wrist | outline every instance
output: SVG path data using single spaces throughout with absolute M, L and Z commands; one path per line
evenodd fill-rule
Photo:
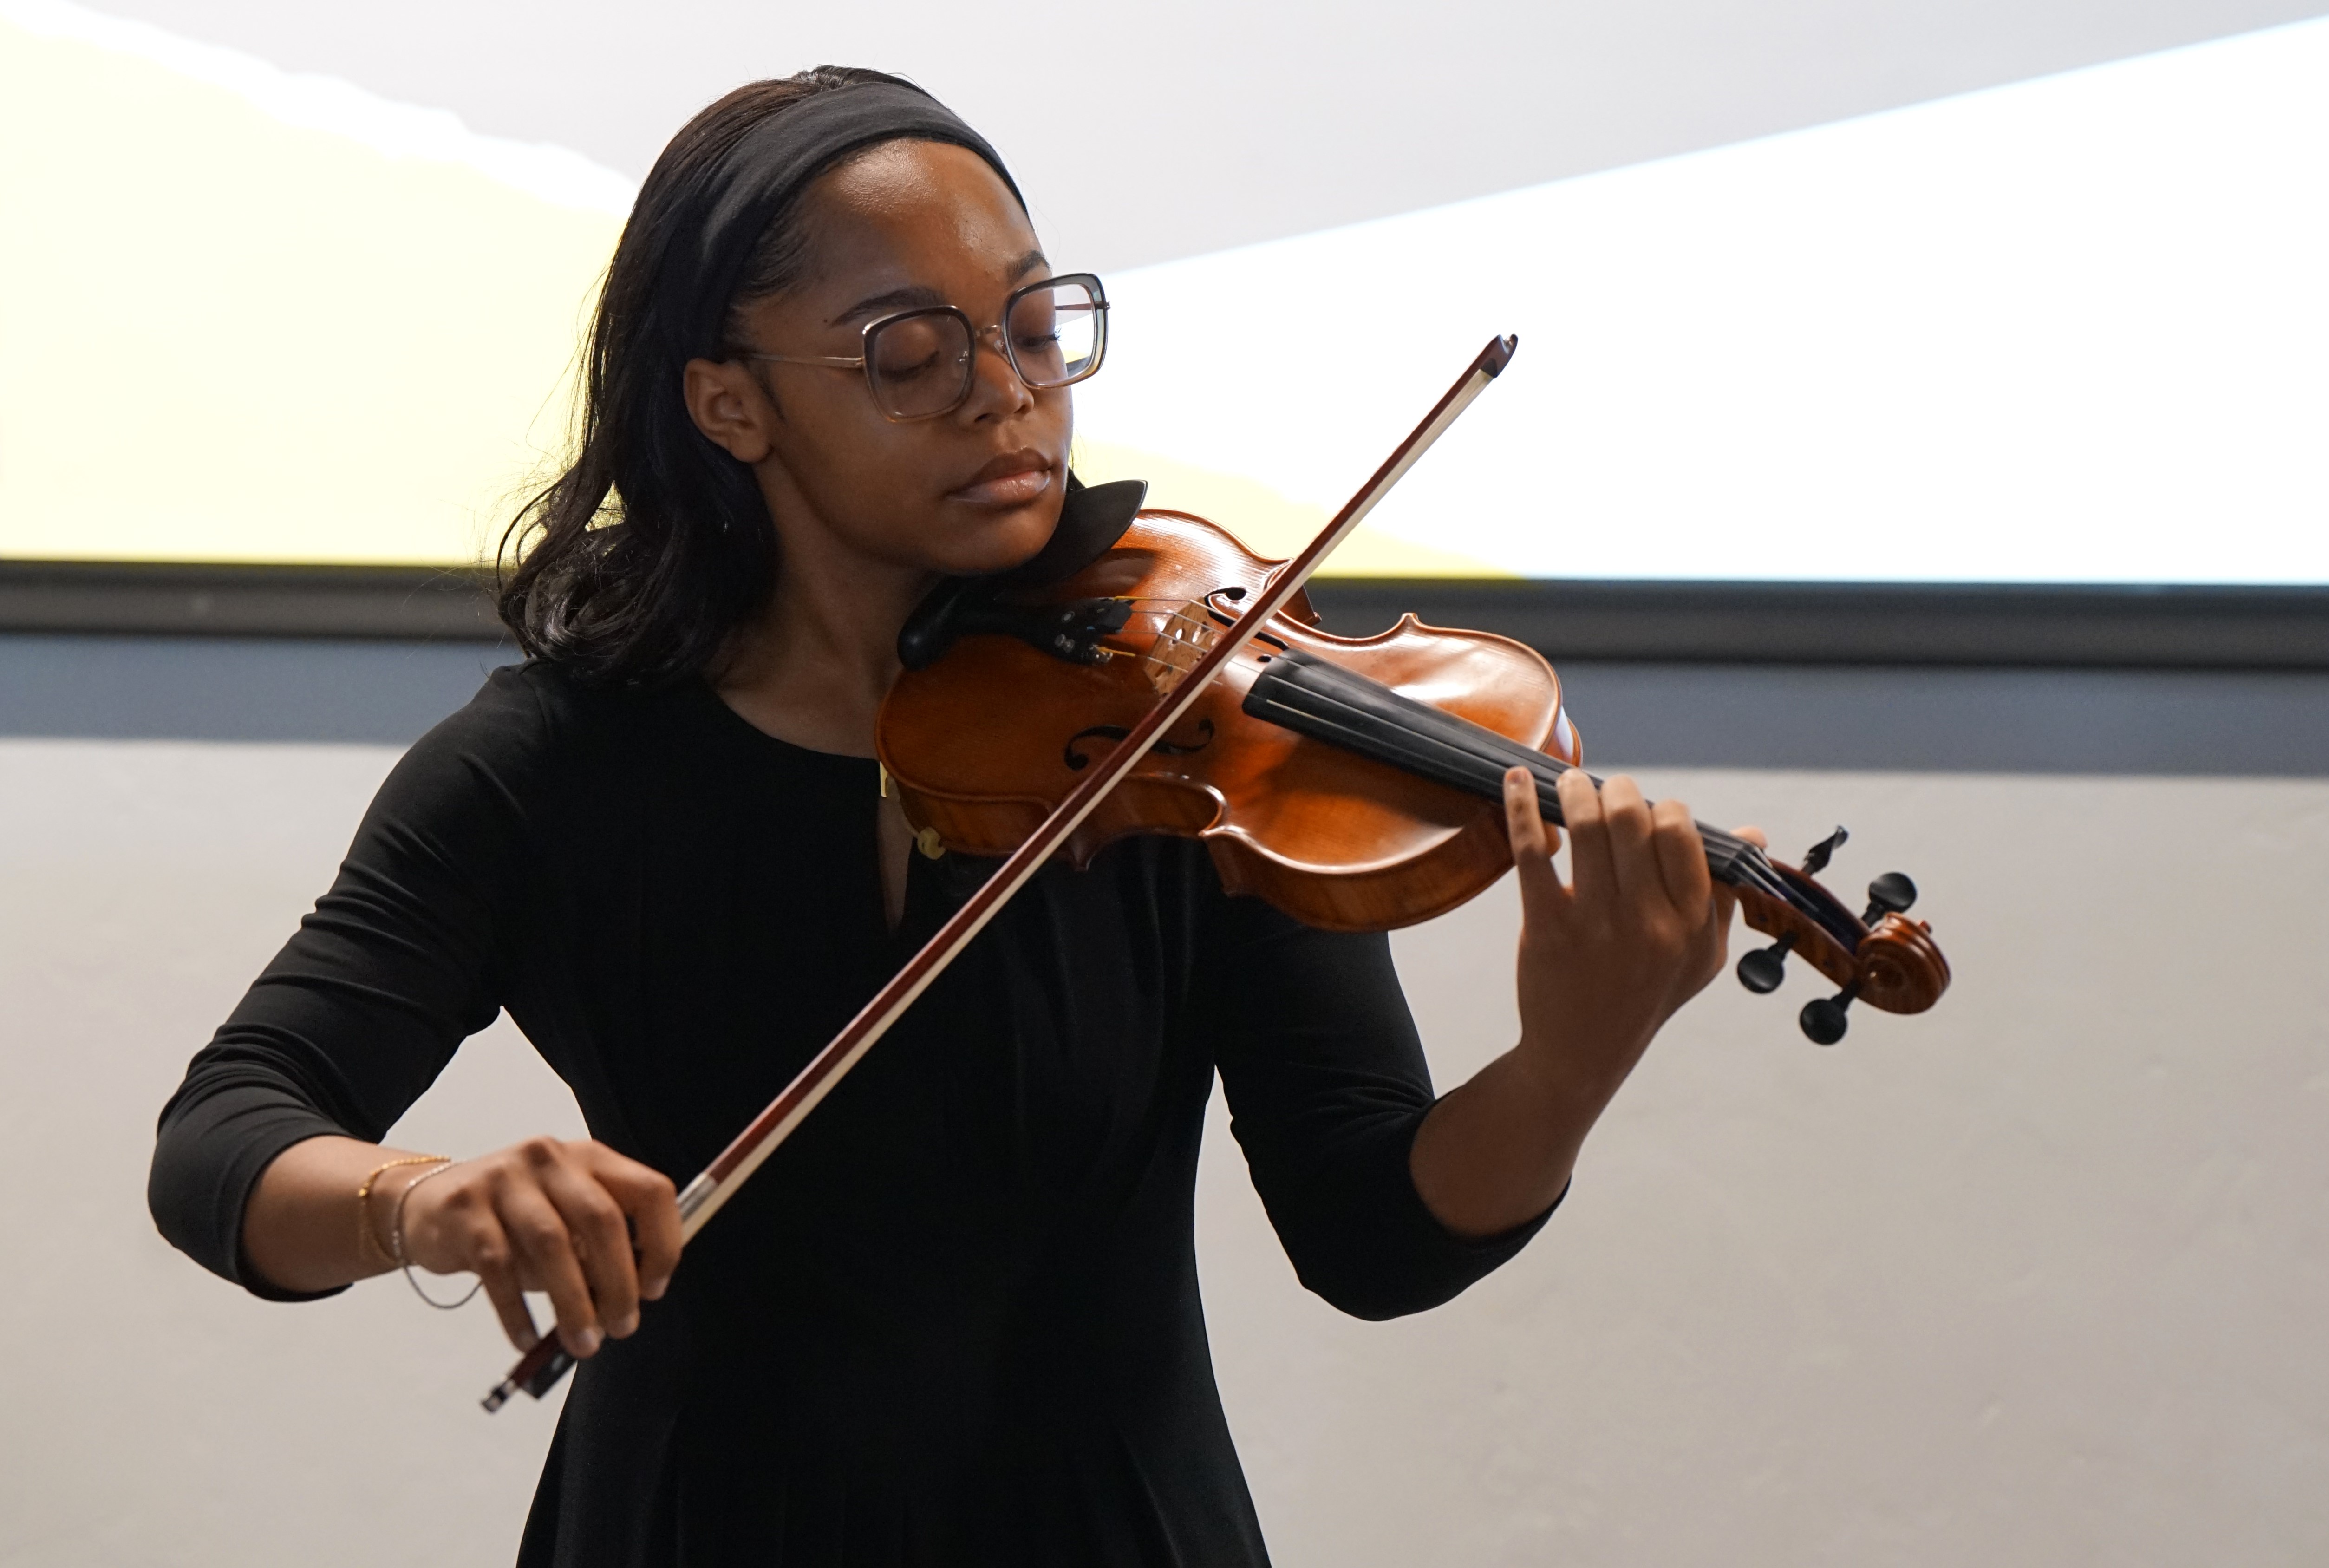
M 436 1266 L 434 1260 L 436 1233 L 433 1220 L 443 1188 L 427 1191 L 432 1180 L 453 1169 L 459 1162 L 448 1156 L 404 1174 L 395 1191 L 381 1205 L 386 1212 L 383 1238 L 394 1263 L 403 1269 L 418 1264 L 435 1272 L 449 1271 Z
M 401 1272 L 416 1295 L 426 1304 L 441 1310 L 452 1310 L 467 1304 L 485 1285 L 482 1270 L 469 1290 L 454 1300 L 441 1300 L 430 1295 L 412 1271 L 416 1261 L 408 1234 L 408 1211 L 419 1188 L 434 1177 L 442 1176 L 458 1162 L 445 1157 L 429 1165 L 404 1185 L 396 1200 L 391 1221 L 390 1246 Z M 434 1273 L 441 1270 L 424 1263 Z
M 1557 1122 L 1575 1121 L 1589 1128 L 1613 1100 L 1648 1042 L 1627 1040 L 1614 1045 L 1608 1042 L 1582 1040 L 1572 1031 L 1556 1042 L 1524 1031 L 1513 1053 L 1520 1089 L 1537 1101 L 1542 1114 Z
M 394 1229 L 406 1193 L 425 1175 L 449 1163 L 449 1157 L 422 1155 L 397 1157 L 373 1167 L 356 1189 L 359 1252 L 372 1261 L 391 1268 L 400 1261 Z

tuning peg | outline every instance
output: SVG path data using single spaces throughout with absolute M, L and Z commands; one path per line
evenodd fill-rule
M 1849 840 L 1848 829 L 1839 825 L 1829 836 L 1812 846 L 1804 855 L 1799 867 L 1806 875 L 1815 876 L 1828 864 L 1834 852 Z
M 1914 904 L 1919 895 L 1915 883 L 1904 874 L 1893 872 L 1881 874 L 1867 886 L 1869 903 L 1862 918 L 1863 924 L 1873 925 L 1882 914 L 1904 912 Z
M 1767 995 L 1776 990 L 1783 981 L 1785 974 L 1784 961 L 1797 940 L 1794 933 L 1788 933 L 1768 947 L 1751 950 L 1742 955 L 1734 969 L 1743 987 L 1758 995 Z
M 1806 1037 L 1817 1045 L 1829 1046 L 1840 1042 L 1848 1030 L 1847 1008 L 1857 995 L 1858 986 L 1856 982 L 1845 987 L 1833 997 L 1817 998 L 1806 1005 L 1799 1014 L 1799 1025 Z

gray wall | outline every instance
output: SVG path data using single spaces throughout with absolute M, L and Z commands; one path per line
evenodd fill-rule
M 1895 865 L 1915 874 L 1957 979 L 1938 1010 L 1913 1020 L 1863 1016 L 1836 1050 L 1811 1048 L 1788 1022 L 1809 985 L 1757 1000 L 1723 980 L 1671 1027 L 1589 1146 L 1570 1204 L 1523 1257 L 1447 1308 L 1385 1326 L 1343 1319 L 1299 1290 L 1218 1126 L 1201 1177 L 1200 1258 L 1223 1393 L 1278 1561 L 1291 1568 L 1430 1564 L 2310 1563 L 2329 1553 L 2329 1042 L 2319 885 L 2329 874 L 2329 782 L 2318 766 L 2205 778 L 2049 767 L 2044 727 L 2060 726 L 2063 757 L 2098 756 L 2070 700 L 2021 710 L 1976 685 L 1954 725 L 1966 755 L 2013 732 L 2021 771 L 1674 767 L 1655 726 L 1620 704 L 1693 689 L 1734 700 L 1751 671 L 1575 671 L 1571 696 L 1605 765 L 1656 760 L 1645 781 L 1718 820 L 1763 823 L 1785 846 L 1851 825 L 1837 885 Z M 152 1233 L 141 1190 L 154 1115 L 184 1063 L 321 888 L 398 742 L 476 684 L 480 648 L 3 640 L 0 654 L 0 1181 L 15 1281 L 0 1315 L 0 1563 L 64 1564 L 506 1563 L 553 1413 L 525 1403 L 488 1420 L 473 1401 L 506 1362 L 488 1313 L 432 1314 L 389 1279 L 309 1307 L 263 1305 L 199 1272 Z M 1396 944 L 1443 1083 L 1509 1043 L 1512 902 L 1504 886 Z M 472 1043 L 397 1134 L 412 1145 L 466 1153 L 577 1125 L 571 1101 L 504 1023 Z M 2180 732 L 2209 709 L 2200 694 L 2166 704 L 2127 687 L 2091 733 Z M 1947 672 L 1922 672 L 1923 693 L 1872 676 L 1834 730 L 1948 697 Z M 2317 685 L 2258 712 L 2280 731 L 2324 731 Z M 1750 693 L 1771 723 L 1803 724 L 1781 671 Z

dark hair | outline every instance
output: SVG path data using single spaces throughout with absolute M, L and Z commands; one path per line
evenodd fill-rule
M 704 196 L 739 141 L 761 124 L 810 98 L 863 82 L 911 85 L 875 71 L 825 66 L 737 89 L 702 111 L 670 142 L 644 183 L 606 275 L 583 364 L 574 458 L 565 472 L 525 504 L 501 540 L 499 614 L 528 656 L 555 662 L 582 680 L 598 685 L 658 685 L 701 671 L 715 659 L 735 628 L 764 606 L 777 570 L 775 536 L 752 473 L 695 428 L 679 392 L 686 361 L 726 347 L 691 340 L 703 332 L 672 305 L 666 272 L 697 245 Z M 782 205 L 759 233 L 721 319 L 799 280 L 810 259 L 797 197 Z

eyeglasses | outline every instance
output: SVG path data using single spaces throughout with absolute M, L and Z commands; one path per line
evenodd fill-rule
M 961 406 L 973 390 L 978 341 L 992 336 L 1014 372 L 1030 390 L 1052 390 L 1086 379 L 1098 370 L 1106 346 L 1107 300 L 1097 275 L 1080 273 L 1047 279 L 1023 288 L 1007 298 L 998 325 L 976 329 L 966 313 L 951 306 L 919 308 L 881 318 L 863 328 L 863 354 L 851 357 L 795 355 L 747 352 L 747 360 L 863 370 L 878 408 L 893 422 L 939 417 Z

